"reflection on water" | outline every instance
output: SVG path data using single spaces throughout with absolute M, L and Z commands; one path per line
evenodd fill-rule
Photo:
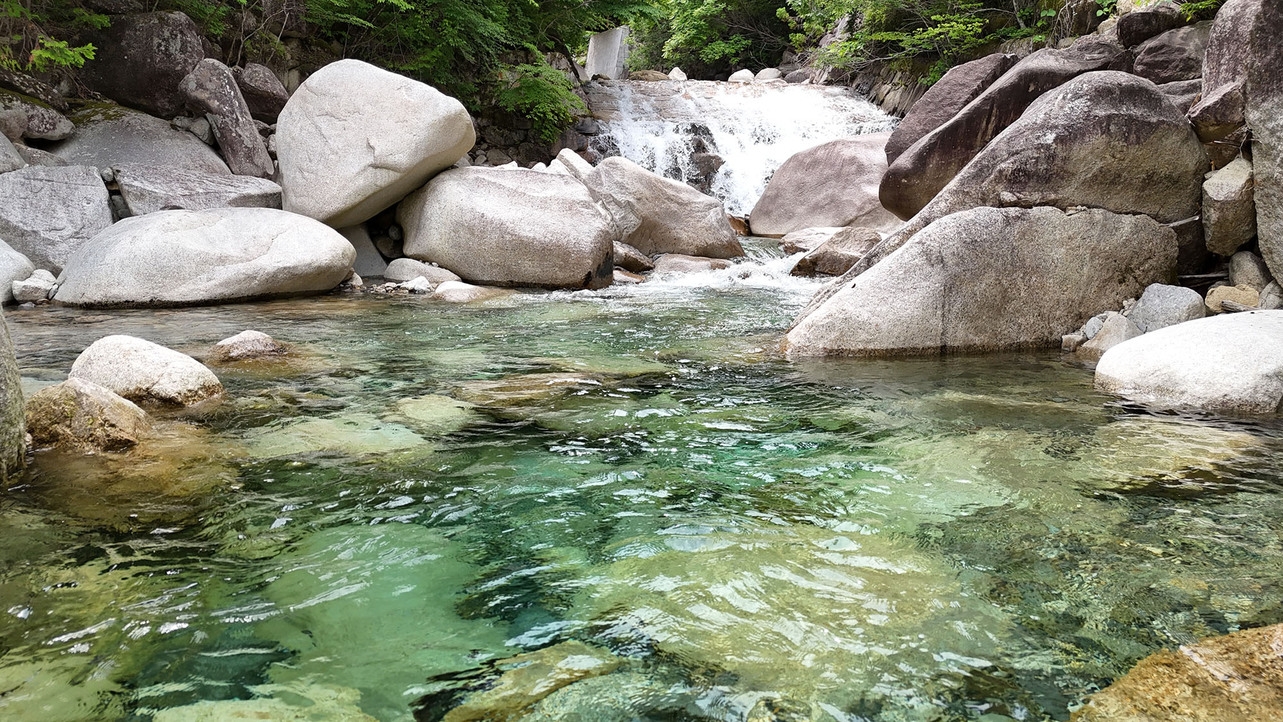
M 596 292 L 529 294 L 464 308 L 413 298 L 336 297 L 205 309 L 93 312 L 45 308 L 8 315 L 28 387 L 61 380 L 79 351 L 104 334 L 132 333 L 201 357 L 215 341 L 251 327 L 296 345 L 293 361 L 218 368 L 229 394 L 222 403 L 167 420 L 168 434 L 129 458 L 40 455 L 29 482 L 0 496 L 0 716 L 7 720 L 168 719 L 857 720 L 1064 719 L 1084 697 L 1154 650 L 1237 628 L 1283 621 L 1283 503 L 1278 425 L 1147 414 L 1094 394 L 1089 373 L 1049 354 L 900 361 L 783 362 L 772 352 L 776 338 L 815 286 L 786 276 L 786 263 L 763 251 L 733 269 Z

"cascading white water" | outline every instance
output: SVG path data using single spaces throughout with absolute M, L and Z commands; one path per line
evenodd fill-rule
M 702 187 L 723 201 L 731 215 L 746 216 L 761 195 L 771 175 L 790 155 L 829 141 L 893 129 L 896 120 L 845 87 L 702 81 L 668 81 L 654 82 L 608 81 L 591 83 L 587 88 L 590 105 L 603 126 L 593 145 L 605 155 L 618 154 L 660 174 Z

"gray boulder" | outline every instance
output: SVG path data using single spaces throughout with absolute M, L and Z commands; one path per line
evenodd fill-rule
M 212 371 L 189 356 L 140 338 L 123 335 L 113 335 L 97 340 L 81 353 L 73 363 L 68 379 L 80 379 L 94 383 L 136 403 L 188 406 L 222 394 L 224 388 Z
M 76 130 L 72 122 L 58 111 L 38 99 L 15 92 L 0 90 L 0 112 L 13 111 L 21 114 L 25 120 L 20 137 L 30 139 L 55 141 L 67 138 Z
M 646 254 L 642 253 L 635 248 L 625 243 L 615 242 L 613 246 L 614 262 L 616 266 L 630 272 L 637 273 L 644 273 L 653 269 L 654 265 Z
M 95 58 L 81 69 L 80 78 L 90 88 L 122 104 L 165 118 L 171 118 L 182 110 L 184 102 L 178 83 L 205 57 L 200 31 L 192 20 L 180 12 L 151 12 L 112 17 L 110 26 L 91 35 L 89 39 L 95 44 Z
M 1243 95 L 1243 85 L 1241 81 L 1228 82 L 1216 87 L 1207 87 L 1206 81 L 1200 81 L 1202 98 L 1188 110 L 1188 116 L 1200 139 L 1205 143 L 1215 143 L 1228 138 L 1243 127 L 1245 120 L 1245 99 Z
M 397 282 L 406 282 L 422 276 L 432 284 L 437 285 L 450 281 L 462 281 L 458 275 L 446 269 L 410 258 L 397 258 L 389 263 L 384 275 L 387 280 Z
M 1259 293 L 1274 280 L 1262 258 L 1248 251 L 1241 251 L 1236 253 L 1231 257 L 1228 269 L 1228 283 L 1232 286 L 1245 286 L 1253 289 Z
M 1087 36 L 1065 49 L 1042 49 L 1021 60 L 948 121 L 924 136 L 907 149 L 889 166 L 880 186 L 880 198 L 884 207 L 901 218 L 908 219 L 924 208 L 992 140 L 1021 117 L 1034 101 L 1044 94 L 1085 73 L 1102 70 L 1131 70 L 1132 56 L 1113 37 Z
M 881 236 L 877 231 L 867 228 L 854 227 L 843 229 L 808 253 L 799 260 L 790 272 L 793 276 L 839 276 L 845 273 L 867 253 L 881 241 Z
M 120 306 L 181 306 L 322 293 L 337 286 L 350 274 L 356 251 L 338 232 L 308 218 L 273 209 L 227 208 L 197 211 L 163 211 L 120 221 L 96 236 L 68 263 L 54 301 L 71 305 L 105 307 Z
M 1133 73 L 1159 84 L 1196 79 L 1201 77 L 1204 54 L 1208 43 L 1212 22 L 1205 22 L 1196 25 L 1171 30 L 1146 41 L 1136 48 Z
M 1272 281 L 1260 293 L 1258 299 L 1258 305 L 1261 309 L 1270 310 L 1276 310 L 1283 309 L 1283 287 L 1276 281 Z
M 123 164 L 131 164 L 168 167 L 217 174 L 230 174 L 230 170 L 216 152 L 190 133 L 172 128 L 168 122 L 145 114 L 115 106 L 91 108 L 72 116 L 78 129 L 75 135 L 51 148 L 51 152 L 71 164 L 108 168 Z
M 1119 307 L 1152 283 L 1170 281 L 1175 275 L 1177 248 L 1174 232 L 1147 217 L 1122 215 L 1092 209 L 1069 215 L 1055 208 L 977 208 L 956 213 L 934 222 L 905 245 L 866 272 L 841 285 L 838 291 L 795 324 L 788 334 L 784 346 L 791 356 L 845 355 L 850 356 L 930 355 L 946 352 L 1052 347 L 1102 309 Z
M 555 288 L 600 288 L 610 284 L 613 266 L 613 246 L 618 231 L 598 207 L 583 184 L 568 176 L 518 169 L 471 167 L 445 171 L 402 202 L 396 216 L 405 234 L 404 255 L 441 265 L 470 283 Z
M 19 478 L 26 467 L 26 439 L 24 403 L 19 372 L 12 342 L 2 314 L 0 314 L 0 488 L 4 488 Z
M 254 330 L 245 330 L 231 337 L 219 341 L 212 349 L 208 360 L 212 363 L 231 363 L 250 360 L 279 357 L 288 354 L 288 348 L 265 333 Z
M 835 236 L 845 228 L 842 227 L 816 227 L 794 231 L 784 235 L 780 240 L 780 249 L 787 254 L 804 253 L 812 251 Z
M 15 301 L 19 303 L 33 303 L 46 301 L 57 284 L 57 280 L 50 272 L 43 269 L 39 269 L 33 272 L 28 278 L 21 280 L 15 280 L 11 285 L 11 290 Z
M 673 253 L 665 253 L 655 258 L 654 269 L 655 274 L 690 273 L 723 270 L 731 267 L 731 263 L 726 259 L 704 257 Z
M 289 93 L 274 73 L 266 66 L 255 63 L 248 63 L 242 68 L 233 68 L 235 79 L 254 119 L 271 124 L 277 122 L 278 117 L 288 101 Z
M 1160 84 L 1157 88 L 1182 112 L 1189 112 L 1202 92 L 1202 82 L 1201 77 L 1189 80 L 1177 81 Z
M 924 136 L 948 121 L 1016 64 L 1019 59 L 1015 54 L 995 53 L 951 68 L 941 79 L 934 83 L 905 116 L 891 134 L 885 148 L 887 162 L 892 163 L 906 150 Z
M 1209 174 L 1203 184 L 1202 215 L 1206 245 L 1209 250 L 1223 256 L 1229 256 L 1257 235 L 1256 210 L 1254 199 L 1253 164 L 1241 157 L 1221 169 Z
M 1144 334 L 1169 326 L 1204 317 L 1207 312 L 1202 296 L 1191 288 L 1156 283 L 1147 287 L 1135 305 L 1125 314 L 1137 327 Z
M 61 270 L 85 242 L 112 223 L 107 189 L 95 168 L 80 166 L 54 167 L 30 166 L 25 168 L 0 175 L 0 229 L 0 238 L 41 268 Z
M 1204 63 L 1205 90 L 1208 95 L 1225 85 L 1240 84 L 1244 103 L 1244 116 L 1252 137 L 1253 191 L 1257 215 L 1257 234 L 1262 255 L 1276 277 L 1283 275 L 1283 73 L 1278 72 L 1283 65 L 1283 4 L 1273 0 L 1230 0 L 1219 10 L 1214 21 Z
M 1179 5 L 1171 0 L 1164 0 L 1132 12 L 1120 12 L 1116 27 L 1116 34 L 1124 46 L 1130 48 L 1135 47 L 1149 39 L 1179 27 L 1184 23 Z
M 581 179 L 591 195 L 610 215 L 624 242 L 645 254 L 673 253 L 722 258 L 743 256 L 743 250 L 720 201 L 678 181 L 661 177 L 622 157 L 606 158 Z
M 344 60 L 322 67 L 300 86 L 279 116 L 275 138 L 285 209 L 321 220 L 336 228 L 362 223 L 392 205 L 467 154 L 476 140 L 472 122 L 462 104 L 429 86 L 356 60 Z
M 70 165 L 63 159 L 49 152 L 25 146 L 15 146 L 16 150 L 26 163 L 33 166 L 52 167 L 60 167 Z
M 224 160 L 233 174 L 269 178 L 275 174 L 275 167 L 243 96 L 230 69 L 218 60 L 207 58 L 199 62 L 182 80 L 179 86 L 190 108 L 204 114 L 211 124 L 214 135 Z
M 859 274 L 898 248 L 928 224 L 951 213 L 980 206 L 1009 207 L 1050 206 L 1068 210 L 1078 207 L 1100 208 L 1122 214 L 1143 214 L 1167 224 L 1198 216 L 1201 203 L 1201 179 L 1207 165 L 1206 154 L 1186 119 L 1151 82 L 1122 72 L 1104 71 L 1084 74 L 1037 100 L 1019 120 L 991 142 L 927 207 L 891 235 L 852 269 L 851 274 Z
M 281 208 L 281 187 L 274 182 L 260 178 L 209 173 L 182 168 L 131 164 L 119 164 L 112 168 L 118 188 L 131 215 L 137 216 L 164 210 L 184 209 L 197 210 L 231 207 Z
M 27 163 L 23 157 L 19 153 L 13 144 L 6 137 L 0 137 L 0 173 L 5 173 L 25 167 Z
M 107 388 L 82 378 L 73 378 L 38 391 L 26 402 L 26 425 L 36 448 L 70 447 L 90 452 L 127 450 L 152 433 L 153 429 L 146 413 L 138 406 Z
M 1076 350 L 1079 358 L 1090 361 L 1096 361 L 1110 348 L 1143 333 L 1140 328 L 1124 315 L 1116 312 L 1108 312 L 1100 329 L 1087 341 Z
M 359 275 L 363 277 L 379 276 L 386 277 L 388 264 L 372 241 L 370 236 L 364 225 L 358 225 L 338 230 L 351 244 L 356 252 L 354 271 Z
M 28 258 L 0 240 L 0 303 L 9 303 L 13 301 L 12 286 L 13 282 L 29 278 L 36 269 Z
M 1275 414 L 1283 401 L 1283 311 L 1254 311 L 1210 317 L 1168 327 L 1115 346 L 1101 358 L 1096 368 L 1095 385 L 1101 391 L 1122 396 L 1137 402 L 1169 408 L 1187 408 L 1216 413 L 1239 414 Z
M 892 230 L 900 225 L 899 218 L 882 206 L 878 193 L 879 184 L 887 169 L 885 147 L 891 135 L 881 133 L 829 142 L 796 154 L 784 162 L 771 178 L 763 194 L 750 213 L 749 223 L 755 236 L 779 237 L 805 228 L 859 226 L 884 231 Z

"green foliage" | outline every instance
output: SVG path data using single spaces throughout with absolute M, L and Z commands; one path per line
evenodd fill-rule
M 41 36 L 37 45 L 31 52 L 29 58 L 29 68 L 39 72 L 60 68 L 78 68 L 83 66 L 87 60 L 91 60 L 94 56 L 95 47 L 91 44 L 75 47 L 71 47 L 67 41 L 54 40 L 46 36 Z
M 526 117 L 533 122 L 532 131 L 537 139 L 545 143 L 553 143 L 563 129 L 572 123 L 577 112 L 587 111 L 586 105 L 573 91 L 573 85 L 564 74 L 546 64 L 521 64 L 503 72 L 504 80 L 496 96 L 496 102 L 503 109 Z
M 1226 0 L 1192 0 L 1181 3 L 1181 10 L 1183 14 L 1188 21 L 1211 19 L 1223 4 Z
M 76 28 L 102 29 L 110 24 L 107 16 L 53 0 L 0 0 L 0 68 L 18 71 L 35 71 L 39 72 L 80 67 L 93 58 L 95 49 L 92 44 L 73 46 L 67 41 L 53 37 L 46 29 L 50 24 Z
M 1114 15 L 1116 13 L 1117 5 L 1117 0 L 1096 0 L 1098 8 L 1095 14 L 1099 17 L 1105 17 Z
M 666 69 L 676 64 L 695 77 L 723 74 L 745 67 L 756 68 L 776 65 L 789 43 L 789 27 L 780 14 L 785 0 L 662 0 L 656 7 L 659 15 L 634 24 L 636 46 L 630 60 L 634 68 Z

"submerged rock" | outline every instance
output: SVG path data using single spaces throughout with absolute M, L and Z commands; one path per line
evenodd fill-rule
M 1175 274 L 1177 249 L 1174 232 L 1149 218 L 1092 210 L 1070 215 L 1053 208 L 1015 209 L 978 208 L 953 214 L 931 224 L 900 249 L 847 284 L 794 325 L 784 344 L 790 354 L 801 356 L 832 355 L 873 356 L 1056 346 L 1101 308 L 1120 308 L 1125 299 L 1136 297 L 1150 283 L 1169 281 Z
M 528 170 L 471 167 L 446 171 L 409 197 L 399 206 L 397 218 L 405 233 L 404 249 L 407 256 L 441 265 L 469 282 L 496 285 L 577 289 L 609 286 L 616 230 L 599 209 L 583 184 L 571 177 Z
M 341 234 L 312 219 L 278 210 L 255 208 L 225 208 L 196 211 L 179 210 L 158 212 L 118 222 L 86 243 L 67 267 L 54 301 L 79 306 L 180 306 L 321 293 L 335 288 L 350 274 L 356 251 Z
M 1171 408 L 1191 408 L 1215 413 L 1274 414 L 1283 402 L 1283 311 L 1254 311 L 1205 318 L 1163 328 L 1115 346 L 1102 357 L 1096 369 L 1095 384 L 1098 389 L 1142 403 Z
M 26 423 L 36 447 L 70 446 L 89 451 L 121 451 L 133 447 L 142 438 L 151 433 L 152 428 L 145 412 L 133 403 L 104 387 L 81 378 L 73 377 L 64 382 L 47 387 L 33 394 L 26 404 Z
M 214 345 L 209 358 L 211 363 L 227 363 L 246 360 L 279 357 L 288 353 L 288 348 L 267 334 L 254 330 L 245 330 Z
M 472 121 L 461 103 L 429 86 L 360 61 L 347 59 L 328 64 L 308 77 L 281 111 L 275 137 L 285 209 L 314 218 L 337 228 L 362 223 L 392 205 L 467 154 L 476 140 Z
M 436 436 L 452 433 L 466 427 L 481 417 L 476 413 L 474 404 L 438 394 L 430 394 L 424 396 L 399 400 L 393 406 L 393 412 L 408 424 L 421 432 Z
M 320 452 L 338 453 L 350 456 L 360 456 L 408 450 L 424 445 L 426 440 L 400 424 L 383 421 L 368 413 L 352 412 L 335 416 L 290 421 L 275 429 L 256 429 L 249 443 L 251 455 L 260 458 L 270 458 Z
M 1181 720 L 1218 721 L 1275 719 L 1283 705 L 1283 624 L 1245 630 L 1179 647 L 1176 651 L 1165 650 L 1145 658 L 1124 676 L 1090 698 L 1085 706 L 1072 715 L 1073 722 L 1151 722 L 1155 720 Z
M 189 356 L 143 339 L 122 335 L 113 335 L 97 340 L 78 356 L 72 366 L 69 377 L 83 379 L 102 386 L 132 401 L 188 406 L 219 395 L 224 391 L 222 385 L 212 371 Z
M 567 641 L 536 651 L 522 654 L 494 663 L 503 672 L 489 689 L 472 694 L 461 704 L 445 714 L 442 722 L 499 722 L 520 719 L 523 712 L 555 691 L 581 680 L 610 673 L 621 665 L 623 660 L 606 650 L 574 641 Z
M 792 156 L 774 173 L 763 194 L 750 212 L 749 223 L 755 235 L 778 237 L 807 228 L 861 226 L 887 232 L 900 225 L 899 218 L 883 207 L 878 195 L 878 186 L 887 168 L 884 148 L 891 134 L 879 133 L 826 143 Z
M 359 704 L 361 694 L 355 689 L 313 684 L 291 684 L 287 685 L 259 685 L 252 688 L 257 696 L 251 699 L 207 700 L 188 705 L 157 710 L 152 718 L 154 722 L 235 722 L 241 720 L 259 722 L 270 720 L 274 722 L 377 722 L 377 718 L 371 716 L 362 711 Z
M 585 373 L 543 373 L 519 375 L 496 380 L 467 381 L 459 386 L 458 397 L 476 405 L 502 408 L 531 405 L 572 393 L 585 391 L 601 387 L 600 382 Z

